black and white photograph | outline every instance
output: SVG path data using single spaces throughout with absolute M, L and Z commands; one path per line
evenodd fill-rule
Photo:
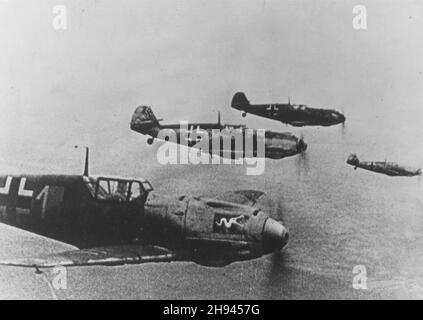
M 263 313 L 262 300 L 423 300 L 423 186 L 421 182 L 423 158 L 423 4 L 420 0 L 89 0 L 0 0 L 0 300 L 165 300 L 169 303 L 158 311 L 162 318 L 197 318 L 223 315 L 255 317 Z M 201 308 L 189 301 L 227 301 Z

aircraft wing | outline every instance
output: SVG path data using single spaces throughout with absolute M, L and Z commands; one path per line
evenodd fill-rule
M 38 257 L 9 260 L 0 261 L 0 265 L 5 265 L 23 267 L 49 268 L 59 266 L 71 267 L 72 266 L 93 266 L 97 265 L 108 266 L 112 266 L 128 264 L 137 264 L 153 262 L 169 262 L 175 259 L 175 253 L 165 248 L 151 245 L 131 244 L 133 245 L 128 245 L 104 247 L 85 249 L 67 251 Z
M 224 195 L 220 196 L 219 195 L 219 199 L 227 201 L 233 202 L 244 205 L 248 205 L 253 206 L 257 201 L 260 197 L 264 195 L 264 192 L 256 190 L 237 190 L 237 191 L 225 193 Z

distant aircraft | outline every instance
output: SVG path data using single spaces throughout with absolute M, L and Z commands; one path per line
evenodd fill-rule
M 137 264 L 153 262 L 191 261 L 208 266 L 223 266 L 233 262 L 257 258 L 281 249 L 285 246 L 288 240 L 288 233 L 285 227 L 260 209 L 254 207 L 256 200 L 264 194 L 260 191 L 244 190 L 226 193 L 225 197 L 235 196 L 236 200 L 227 201 L 187 195 L 180 196 L 175 194 L 166 195 L 155 192 L 149 181 L 142 179 L 103 177 L 88 177 L 88 156 L 83 175 L 0 175 L 0 222 L 75 246 L 74 250 L 35 257 L 5 260 L 0 261 L 0 265 L 23 267 L 34 267 L 38 273 L 41 268 L 60 266 L 79 266 Z
M 232 108 L 243 111 L 242 117 L 245 117 L 249 113 L 263 117 L 279 121 L 283 123 L 298 127 L 305 126 L 330 126 L 342 123 L 343 125 L 346 119 L 344 115 L 339 112 L 334 110 L 309 108 L 305 105 L 299 105 L 291 104 L 289 99 L 288 104 L 250 104 L 246 96 L 243 92 L 239 92 L 234 95 L 231 104 Z
M 131 121 L 131 129 L 142 134 L 152 136 L 146 142 L 151 145 L 162 129 L 170 129 L 174 130 L 177 136 L 177 143 L 181 144 L 182 139 L 186 139 L 185 144 L 190 147 L 194 147 L 202 138 L 195 135 L 196 130 L 202 130 L 208 132 L 208 138 L 211 144 L 213 130 L 221 130 L 229 135 L 238 130 L 242 131 L 244 141 L 248 130 L 244 125 L 235 125 L 221 124 L 220 117 L 220 112 L 217 123 L 189 123 L 187 127 L 188 134 L 193 133 L 195 138 L 193 138 L 186 134 L 183 137 L 179 124 L 161 125 L 155 116 L 151 108 L 147 106 L 141 106 L 136 108 Z M 282 158 L 301 154 L 308 148 L 303 138 L 298 138 L 290 133 L 282 133 L 269 131 L 265 131 L 265 157 L 273 159 L 282 159 Z M 246 154 L 246 150 L 235 151 L 234 140 L 232 138 L 231 149 L 226 151 L 224 144 L 221 144 L 221 149 L 218 155 L 222 157 L 229 154 L 231 158 L 243 158 Z M 254 141 L 257 141 L 257 134 L 255 130 L 253 137 Z M 257 145 L 255 144 L 254 155 L 257 151 Z
M 391 162 L 387 162 L 359 161 L 357 155 L 352 154 L 347 158 L 347 163 L 353 166 L 355 170 L 359 168 L 384 174 L 390 176 L 421 176 L 422 172 L 420 168 L 419 169 L 415 168 L 407 167 Z

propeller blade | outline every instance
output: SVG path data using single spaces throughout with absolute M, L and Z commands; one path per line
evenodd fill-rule
M 306 173 L 308 173 L 309 166 L 308 165 L 308 159 L 306 149 L 307 151 L 307 145 L 304 141 L 304 135 L 302 132 L 298 143 L 298 148 L 300 152 L 297 158 L 297 166 L 298 170 L 296 174 L 301 175 L 302 171 Z
M 345 137 L 347 133 L 347 129 L 345 121 L 343 123 L 342 121 L 341 128 L 341 132 L 342 138 L 346 138 Z
M 286 268 L 286 262 L 287 252 L 283 250 L 275 250 L 267 259 L 268 263 L 269 262 L 267 270 L 268 279 L 268 283 L 267 287 L 269 290 L 265 293 L 270 297 L 280 296 L 281 292 L 279 291 L 284 290 L 284 286 L 282 285 L 285 281 L 287 272 Z M 283 218 L 286 213 L 290 209 L 284 206 L 285 201 L 282 197 L 276 200 L 270 200 L 269 207 L 271 214 L 271 218 L 278 220 L 283 220 Z
M 286 275 L 289 273 L 285 265 L 285 258 L 284 260 L 285 253 L 279 250 L 274 252 L 269 258 L 270 265 L 268 271 L 268 290 L 265 294 L 270 298 L 281 295 L 281 291 L 284 290 L 283 284 L 286 280 Z

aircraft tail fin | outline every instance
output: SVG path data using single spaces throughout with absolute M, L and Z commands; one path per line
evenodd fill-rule
M 349 164 L 355 166 L 359 164 L 359 160 L 356 154 L 352 154 L 348 157 L 347 162 Z
M 132 117 L 130 126 L 132 130 L 143 133 L 147 132 L 153 128 L 160 127 L 160 124 L 158 120 L 155 116 L 150 106 L 140 106 L 138 107 L 137 107 Z
M 233 97 L 231 105 L 233 109 L 234 108 L 238 109 L 240 108 L 244 108 L 250 105 L 250 103 L 247 98 L 244 92 L 237 92 Z

